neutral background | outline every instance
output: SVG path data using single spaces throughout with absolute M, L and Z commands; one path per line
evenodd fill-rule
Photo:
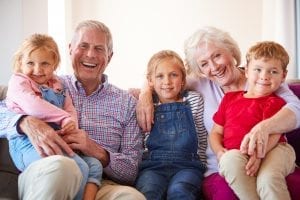
M 71 38 L 75 25 L 82 20 L 89 19 L 99 20 L 108 25 L 112 32 L 114 43 L 114 56 L 106 71 L 109 76 L 109 81 L 122 88 L 126 89 L 130 87 L 140 87 L 143 83 L 147 63 L 152 54 L 163 49 L 171 49 L 176 51 L 183 57 L 183 46 L 185 39 L 202 26 L 214 26 L 225 30 L 230 33 L 240 46 L 244 58 L 246 50 L 257 41 L 264 40 L 274 40 L 285 46 L 291 56 L 288 78 L 298 78 L 295 57 L 296 52 L 295 31 L 295 0 L 289 0 L 22 0 L 0 0 L 0 24 L 1 28 L 0 35 L 0 84 L 6 84 L 12 71 L 11 62 L 13 54 L 25 37 L 36 32 L 47 33 L 54 37 L 59 45 L 61 54 L 63 59 L 58 74 L 72 73 L 68 55 L 68 44 Z

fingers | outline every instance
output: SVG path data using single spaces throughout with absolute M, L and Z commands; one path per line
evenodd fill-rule
M 262 140 L 258 140 L 256 144 L 257 144 L 257 149 L 256 147 L 257 151 L 257 157 L 259 158 L 263 158 L 265 155 L 266 150 L 267 146 L 267 143 Z
M 243 154 L 247 154 L 248 152 L 248 145 L 250 140 L 249 135 L 248 133 L 247 135 L 245 135 L 242 141 L 240 146 L 240 150 Z

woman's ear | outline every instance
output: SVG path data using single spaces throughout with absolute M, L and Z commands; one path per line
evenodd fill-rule
M 283 73 L 282 83 L 285 82 L 286 76 L 287 78 L 288 70 L 285 70 Z
M 245 75 L 247 79 L 248 77 L 248 65 L 245 65 L 244 67 L 245 71 Z

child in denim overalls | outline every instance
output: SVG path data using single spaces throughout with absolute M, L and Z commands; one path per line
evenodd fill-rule
M 183 62 L 179 55 L 172 51 L 164 50 L 153 55 L 148 64 L 147 77 L 149 84 L 154 90 L 157 101 L 155 105 L 155 115 L 154 124 L 150 133 L 145 141 L 147 150 L 144 154 L 136 184 L 137 189 L 143 193 L 147 200 L 170 199 L 177 200 L 197 199 L 200 194 L 201 183 L 203 178 L 203 174 L 206 168 L 205 153 L 207 142 L 207 135 L 203 123 L 203 98 L 197 93 L 184 91 L 186 73 Z
M 33 116 L 45 121 L 54 129 L 63 134 L 68 134 L 68 132 L 78 130 L 77 114 L 70 97 L 66 92 L 64 87 L 58 77 L 54 75 L 54 71 L 57 69 L 60 59 L 58 48 L 54 40 L 50 36 L 39 34 L 34 34 L 25 40 L 15 56 L 14 65 L 14 73 L 9 81 L 6 104 L 13 111 L 19 113 Z M 81 170 L 83 177 L 80 189 L 76 196 L 76 199 L 94 199 L 100 183 L 103 169 L 101 163 L 95 158 L 84 156 L 79 157 L 77 154 L 71 158 L 75 160 Z M 20 171 L 24 171 L 31 163 L 42 158 L 43 152 L 38 152 L 25 134 L 21 134 L 13 138 L 9 138 L 9 150 L 14 163 Z

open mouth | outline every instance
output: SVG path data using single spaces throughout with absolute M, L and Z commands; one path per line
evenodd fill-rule
M 225 75 L 226 68 L 223 68 L 223 70 L 221 70 L 214 74 L 214 76 L 218 77 L 219 78 L 223 78 Z
M 88 68 L 93 68 L 97 67 L 97 64 L 89 63 L 85 62 L 81 62 L 82 65 Z

